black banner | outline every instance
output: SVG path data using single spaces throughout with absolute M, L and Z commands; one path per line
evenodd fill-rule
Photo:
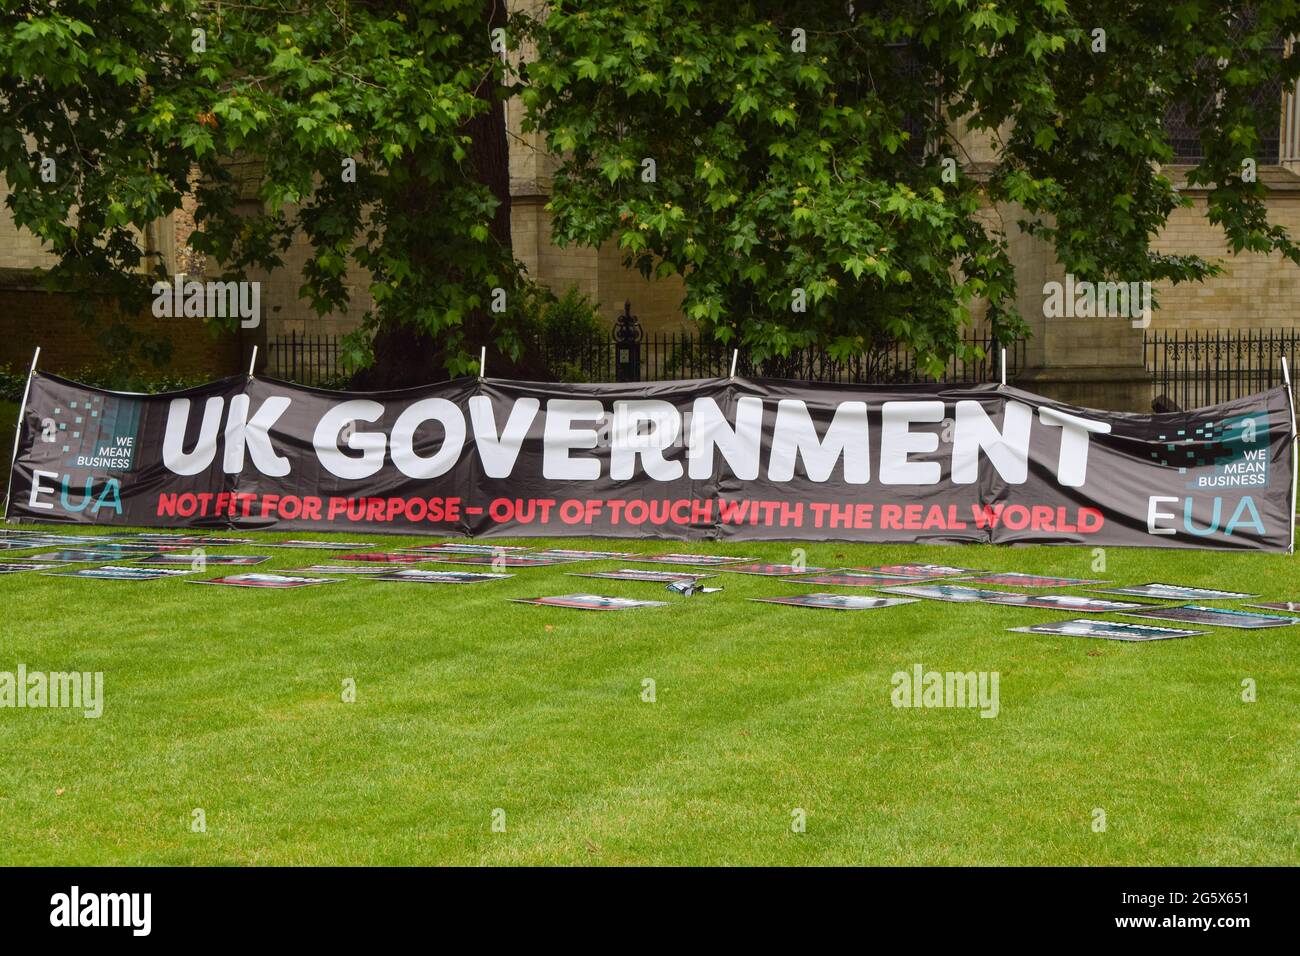
M 337 393 L 254 377 L 231 378 L 186 391 L 152 396 L 107 392 L 37 373 L 24 403 L 6 518 L 134 526 L 496 535 L 931 542 L 1052 543 L 1289 551 L 1292 541 L 1294 416 L 1286 387 L 1196 411 L 1154 415 L 1095 411 L 992 385 L 847 386 L 736 378 L 628 384 L 575 385 L 467 379 L 385 393 Z

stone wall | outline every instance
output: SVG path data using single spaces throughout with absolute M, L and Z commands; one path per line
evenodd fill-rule
M 27 269 L 48 267 L 54 264 L 56 257 L 42 249 L 40 242 L 35 235 L 25 230 L 18 230 L 5 204 L 9 191 L 4 179 L 0 176 L 0 268 L 17 269 Z
M 0 364 L 26 369 L 37 346 L 41 348 L 40 368 L 50 372 L 73 373 L 83 368 L 109 365 L 115 356 L 105 351 L 96 332 L 107 327 L 115 317 L 106 306 L 98 311 L 96 324 L 88 328 L 75 313 L 73 299 L 70 295 L 48 293 L 31 278 L 30 270 L 0 269 Z M 147 312 L 124 321 L 130 329 L 172 342 L 172 362 L 166 374 L 220 377 L 245 369 L 252 345 L 247 332 L 214 332 L 199 319 L 160 319 Z
M 1164 253 L 1195 254 L 1223 265 L 1224 273 L 1203 283 L 1155 286 L 1159 308 L 1154 314 L 1151 328 L 1169 330 L 1217 330 L 1300 327 L 1300 267 L 1277 254 L 1263 255 L 1252 253 L 1231 256 L 1222 230 L 1206 219 L 1206 192 L 1185 187 L 1185 170 L 1178 170 L 1175 179 L 1195 205 L 1175 211 L 1154 247 Z M 1300 175 L 1280 167 L 1260 167 L 1259 176 L 1268 189 L 1269 220 L 1288 229 L 1293 237 L 1300 237 Z

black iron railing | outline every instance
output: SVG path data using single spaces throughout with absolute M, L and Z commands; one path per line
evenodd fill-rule
M 340 337 L 333 335 L 311 335 L 294 332 L 272 338 L 268 343 L 268 355 L 263 371 L 269 376 L 306 385 L 319 385 L 338 382 L 344 375 L 341 359 Z
M 793 350 L 789 355 L 757 360 L 740 348 L 735 372 L 740 375 L 860 384 L 884 384 L 926 381 L 998 381 L 1001 375 L 999 344 L 990 333 L 968 335 L 962 342 L 980 351 L 973 359 L 952 358 L 937 378 L 928 377 L 917 365 L 915 353 L 905 347 L 894 345 L 837 359 L 824 349 L 812 348 Z M 638 372 L 635 379 L 645 381 L 716 377 L 730 374 L 734 347 L 701 338 L 693 333 L 646 333 L 639 341 Z M 592 339 L 575 346 L 570 342 L 557 349 L 543 345 L 545 361 L 556 378 L 595 382 L 616 381 L 618 345 L 608 338 Z M 1025 344 L 1022 339 L 1006 343 L 1009 381 L 1024 364 Z
M 966 361 L 954 356 L 936 379 L 918 369 L 914 352 L 896 345 L 836 360 L 826 350 L 809 348 L 794 351 L 788 356 L 756 361 L 742 349 L 737 362 L 736 374 L 855 384 L 885 384 L 927 381 L 958 382 L 992 382 L 1000 379 L 999 344 L 990 333 L 968 334 L 963 343 L 983 353 Z M 636 374 L 631 380 L 649 381 L 715 377 L 730 375 L 733 348 L 689 333 L 660 333 L 646 333 L 640 338 Z M 340 337 L 291 333 L 270 340 L 264 372 L 270 376 L 309 385 L 336 384 L 346 375 L 340 360 Z M 609 382 L 618 380 L 618 346 L 609 335 L 573 342 L 539 344 L 551 376 L 562 381 Z M 1006 342 L 1009 381 L 1024 364 L 1024 340 Z
M 1240 330 L 1178 331 L 1148 331 L 1144 337 L 1146 369 L 1152 375 L 1152 400 L 1164 399 L 1186 409 L 1215 404 L 1259 392 L 1283 383 L 1282 358 L 1294 371 L 1297 356 L 1300 352 L 1300 329 L 1247 329 Z

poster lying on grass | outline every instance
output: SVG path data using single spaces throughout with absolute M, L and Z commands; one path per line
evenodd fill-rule
M 588 610 L 611 611 L 665 606 L 666 602 L 587 594 L 571 594 L 565 595 L 531 598 L 511 599 L 515 603 L 530 604 Z
M 552 548 L 535 553 L 541 557 L 551 557 L 574 560 L 608 560 L 633 558 L 634 554 L 628 552 L 584 550 Z
M 1033 574 L 1018 572 L 997 572 L 974 577 L 966 578 L 965 582 L 971 584 L 987 584 L 1003 586 L 1014 586 L 1038 588 L 1046 588 L 1067 587 L 1106 583 L 1096 579 L 1081 579 Z
M 167 552 L 132 556 L 133 563 L 151 566 L 208 565 L 253 566 L 268 561 L 270 557 L 257 555 L 196 554 L 192 552 Z
M 647 563 L 679 566 L 710 567 L 720 567 L 754 561 L 753 557 L 746 557 L 711 555 L 699 555 L 675 553 L 642 556 L 629 559 L 636 563 Z
M 930 578 L 908 578 L 862 572 L 851 569 L 839 569 L 817 574 L 781 578 L 787 583 L 831 585 L 845 587 L 876 587 L 894 584 L 916 584 L 936 579 Z
M 448 584 L 470 584 L 507 579 L 514 575 L 507 574 L 455 571 L 441 571 L 417 569 L 403 569 L 372 578 L 370 580 L 393 582 Z
M 1011 628 L 1007 630 L 1016 632 L 1097 638 L 1133 642 L 1179 638 L 1204 634 L 1208 632 L 1129 623 L 1082 619 Z
M 644 582 L 672 583 L 678 581 L 697 581 L 713 577 L 713 575 L 702 573 L 659 571 L 632 569 L 620 569 L 616 571 L 592 572 L 567 572 L 571 576 L 604 579 Z
M 291 540 L 275 542 L 264 542 L 260 545 L 264 547 L 306 550 L 359 550 L 376 547 L 373 542 L 334 542 L 307 540 Z
M 399 549 L 402 553 L 454 553 L 477 554 L 514 553 L 529 552 L 530 548 L 522 546 L 513 546 L 482 544 L 473 544 L 445 542 L 436 544 Z
M 173 547 L 217 547 L 254 545 L 256 539 L 242 538 L 218 537 L 199 535 L 145 534 L 124 539 L 125 543 L 139 543 L 148 544 L 159 550 L 167 550 Z M 275 546 L 264 543 L 263 546 Z
M 1130 616 L 1168 620 L 1185 623 L 1223 627 L 1253 629 L 1279 627 L 1300 624 L 1300 618 L 1191 604 L 1181 606 L 1122 612 Z
M 985 603 L 1041 609 L 1059 610 L 1090 613 L 1105 612 L 1123 612 L 1135 609 L 1142 609 L 1157 606 L 1144 604 L 1140 602 L 1120 601 L 1080 595 L 1040 594 L 1004 594 L 998 597 L 985 599 Z
M 1089 589 L 1097 593 L 1189 601 L 1254 598 L 1259 595 L 1241 592 L 1157 583 L 1148 583 L 1143 585 L 1121 586 Z
M 914 579 L 953 576 L 959 576 L 971 574 L 984 573 L 970 569 L 932 564 L 905 564 L 903 565 L 888 565 L 853 569 L 865 572 Z
M 74 570 L 62 570 L 48 572 L 53 576 L 65 576 L 104 580 L 156 580 L 168 577 L 197 573 L 192 570 L 118 566 L 109 565 L 96 568 L 85 568 Z
M 1292 411 L 1285 387 L 1203 409 L 1152 415 L 1091 410 L 993 384 L 860 386 L 745 378 L 610 384 L 533 383 L 467 378 L 405 390 L 359 394 L 331 392 L 253 376 L 233 377 L 181 392 L 149 396 L 103 391 L 38 372 L 23 403 L 7 518 L 109 525 L 237 529 L 727 540 L 839 540 L 865 542 L 1040 543 L 1286 551 L 1292 540 Z
M 313 565 L 305 567 L 290 569 L 286 573 L 293 575 L 316 575 L 320 574 L 331 575 L 381 575 L 391 573 L 391 569 L 382 565 L 358 566 Z
M 926 599 L 959 603 L 971 603 L 989 601 L 995 599 L 1018 598 L 1027 599 L 1030 595 L 974 588 L 950 584 L 932 584 L 934 585 L 881 586 L 876 589 L 891 593 Z
M 574 563 L 581 559 L 542 556 L 529 554 L 469 554 L 459 553 L 437 554 L 427 552 L 420 556 L 421 562 L 471 565 L 490 565 L 496 567 L 537 567 Z
M 91 563 L 115 560 L 121 560 L 121 555 L 112 552 L 85 550 L 66 549 L 57 551 L 22 556 L 37 562 L 84 563 Z
M 338 583 L 338 579 L 259 573 L 244 573 L 211 579 L 192 579 L 188 583 L 211 585 L 254 588 L 277 589 L 288 589 L 334 583 Z
M 758 602 L 837 610 L 865 610 L 916 603 L 916 599 L 902 598 L 879 598 L 823 593 L 810 593 L 806 594 L 777 597 L 753 598 L 749 599 Z
M 824 568 L 798 565 L 782 564 L 752 563 L 754 564 L 730 564 L 718 566 L 720 571 L 775 577 L 808 573 L 815 573 L 828 570 Z

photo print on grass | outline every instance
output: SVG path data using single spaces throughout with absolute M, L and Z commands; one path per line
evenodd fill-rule
M 335 583 L 341 583 L 337 579 L 260 573 L 245 573 L 210 579 L 192 579 L 187 583 L 236 587 L 274 589 L 287 589 Z
M 815 574 L 783 577 L 782 581 L 790 583 L 827 585 L 847 587 L 877 587 L 895 584 L 915 584 L 939 579 L 935 578 L 913 578 L 864 572 L 853 569 L 838 569 Z
M 576 559 L 552 557 L 542 557 L 530 554 L 526 555 L 510 554 L 448 554 L 442 555 L 424 554 L 418 559 L 426 562 L 501 567 L 539 567 L 574 563 Z
M 358 566 L 315 565 L 301 568 L 289 569 L 286 573 L 294 575 L 318 575 L 322 574 L 365 575 L 378 575 L 390 573 L 390 568 L 383 565 L 373 564 Z
M 514 576 L 510 574 L 458 571 L 442 571 L 426 569 L 404 569 L 386 573 L 368 580 L 391 582 L 440 584 L 472 584 L 507 579 Z
M 646 582 L 669 583 L 677 581 L 697 581 L 716 576 L 708 573 L 700 573 L 631 569 L 620 569 L 615 571 L 591 572 L 565 572 L 570 576 L 589 578 Z
M 670 553 L 665 554 L 636 557 L 629 559 L 635 563 L 647 563 L 673 565 L 705 567 L 718 567 L 735 563 L 753 562 L 758 559 L 751 557 L 742 557 Z
M 18 539 L 8 539 L 0 540 L 0 550 L 20 550 L 40 548 L 53 548 L 57 549 L 74 548 L 99 550 L 107 552 L 116 542 L 107 540 L 79 539 L 69 540 L 64 537 L 33 537 Z
M 269 556 L 257 555 L 213 555 L 205 554 L 199 555 L 189 551 L 179 551 L 144 555 L 137 558 L 132 556 L 132 564 L 154 566 L 167 566 L 190 565 L 199 562 L 209 565 L 242 566 L 253 566 L 270 560 Z
M 1131 585 L 1102 588 L 1089 588 L 1093 593 L 1126 595 L 1130 596 L 1189 601 L 1256 598 L 1258 594 L 1184 586 L 1153 582 L 1141 585 Z
M 24 533 L 12 532 L 24 540 L 39 542 L 39 546 L 80 546 L 97 547 L 121 540 L 121 535 L 71 535 L 52 533 Z
M 59 565 L 55 564 L 4 562 L 0 562 L 0 574 L 6 574 L 19 573 L 27 571 L 38 571 L 47 570 L 59 567 Z
M 870 610 L 914 603 L 919 603 L 913 598 L 883 598 L 825 593 L 809 593 L 805 594 L 775 597 L 749 598 L 755 602 L 835 610 Z
M 549 557 L 555 557 L 572 560 L 604 560 L 627 559 L 635 557 L 635 553 L 614 551 L 583 550 L 552 548 L 536 552 L 536 556 Z
M 141 543 L 113 542 L 104 544 L 97 544 L 93 546 L 93 550 L 105 553 L 124 555 L 184 552 L 192 551 L 189 546 L 154 543 Z
M 666 606 L 667 602 L 635 599 L 589 594 L 570 594 L 555 596 L 511 599 L 513 603 L 517 603 L 585 610 L 613 611 Z
M 962 603 L 971 603 L 987 601 L 992 598 L 1019 597 L 1028 597 L 1028 595 L 1017 595 L 1012 593 L 973 588 L 951 584 L 918 585 L 895 585 L 878 587 L 877 589 L 888 593 L 932 600 Z
M 719 566 L 720 571 L 763 576 L 771 576 L 775 577 L 809 573 L 815 573 L 828 570 L 824 568 L 783 564 L 752 563 L 748 564 Z
M 1124 612 L 1134 609 L 1157 607 L 1139 602 L 1118 601 L 1082 595 L 1032 594 L 1003 594 L 996 598 L 986 598 L 983 603 L 1039 609 L 1056 610 L 1091 613 L 1106 612 Z
M 117 566 L 110 565 L 94 568 L 53 570 L 47 573 L 53 576 L 63 576 L 103 580 L 133 580 L 137 581 L 154 580 L 197 573 L 190 569 L 151 568 L 134 566 Z
M 426 562 L 434 559 L 421 554 L 413 554 L 389 552 L 368 552 L 366 553 L 353 553 L 331 556 L 331 560 L 385 564 L 413 564 Z
M 1208 633 L 1204 631 L 1088 619 L 1078 619 L 1019 627 L 1007 628 L 1013 632 L 1059 635 L 1136 642 L 1188 637 Z
M 109 552 L 75 549 L 62 550 L 25 556 L 36 562 L 79 563 L 98 563 L 122 558 L 120 554 Z
M 852 570 L 864 572 L 898 576 L 906 578 L 922 578 L 945 577 L 989 573 L 985 571 L 930 564 L 899 564 L 870 567 L 854 568 Z
M 1106 583 L 1096 579 L 1081 579 L 1015 572 L 994 572 L 964 579 L 964 583 L 1039 588 L 1071 587 Z
M 443 542 L 434 544 L 406 547 L 397 550 L 402 553 L 422 553 L 433 552 L 473 554 L 492 554 L 499 553 L 516 554 L 530 551 L 531 548 L 524 546 L 514 546 L 475 544 L 452 542 Z
M 1258 629 L 1288 626 L 1300 623 L 1300 618 L 1287 616 L 1262 614 L 1241 610 L 1236 610 L 1191 604 L 1138 611 L 1122 612 L 1130 616 L 1175 621 L 1188 624 L 1247 629 Z
M 257 543 L 255 539 L 247 538 L 219 537 L 196 535 L 160 535 L 140 534 L 123 540 L 126 542 L 150 545 L 160 550 L 167 550 L 164 546 L 193 547 L 249 546 Z
M 376 547 L 375 542 L 328 542 L 290 539 L 278 542 L 262 542 L 259 546 L 271 548 L 317 550 L 356 550 Z

